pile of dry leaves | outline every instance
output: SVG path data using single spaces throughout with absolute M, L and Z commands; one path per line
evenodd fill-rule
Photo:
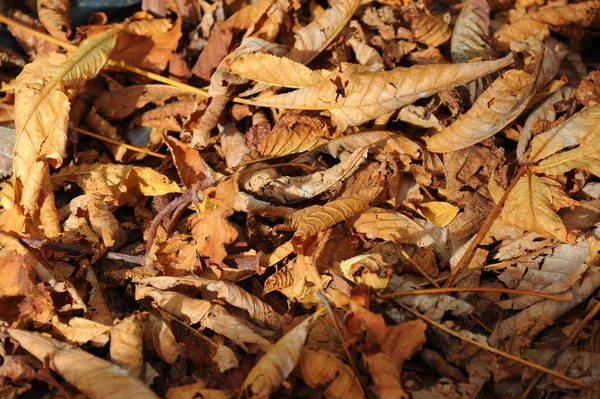
M 231 398 L 235 397 L 416 398 L 591 398 L 600 396 L 600 330 L 598 290 L 600 283 L 600 75 L 591 57 L 600 38 L 600 0 L 574 2 L 537 0 L 372 0 L 256 0 L 147 0 L 112 15 L 93 13 L 86 25 L 72 26 L 69 0 L 38 0 L 36 9 L 3 9 L 0 18 L 23 52 L 0 48 L 0 229 L 0 397 L 105 398 Z

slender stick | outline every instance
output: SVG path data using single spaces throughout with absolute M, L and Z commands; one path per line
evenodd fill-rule
M 77 132 L 82 134 L 99 140 L 105 142 L 123 147 L 136 152 L 143 153 L 159 158 L 164 159 L 171 158 L 169 156 L 151 151 L 150 150 L 134 146 L 126 143 L 111 139 L 83 129 L 74 127 L 71 127 L 71 129 Z
M 518 171 L 512 180 L 510 185 L 504 193 L 500 200 L 494 207 L 482 225 L 479 231 L 457 264 L 452 270 L 448 280 L 445 282 L 444 287 L 452 287 L 457 275 L 462 269 L 468 265 L 473 258 L 477 247 L 488 233 L 494 221 L 498 217 L 507 198 L 512 189 L 514 188 L 520 178 L 527 172 L 528 168 L 527 166 L 522 166 Z
M 465 337 L 445 326 L 413 310 L 409 307 L 402 304 L 398 304 L 408 312 L 430 324 L 443 331 L 463 341 L 471 344 L 490 352 L 523 365 L 553 376 L 575 386 L 583 388 L 590 388 L 591 386 L 580 382 L 569 377 L 537 364 L 533 363 L 490 346 L 479 342 L 470 338 Z
M 443 288 L 424 289 L 414 290 L 380 295 L 375 298 L 378 299 L 386 299 L 390 298 L 414 295 L 423 295 L 453 292 L 496 292 L 519 295 L 526 295 L 540 297 L 547 299 L 559 301 L 568 301 L 572 299 L 567 296 L 560 296 L 531 291 L 517 290 L 493 287 L 441 287 Z

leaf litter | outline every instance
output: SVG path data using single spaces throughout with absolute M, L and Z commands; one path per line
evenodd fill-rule
M 464 2 L 267 0 L 233 2 L 144 0 L 113 17 L 98 11 L 84 24 L 71 17 L 71 2 L 39 0 L 0 15 L 20 49 L 0 48 L 1 119 L 0 177 L 0 396 L 10 398 L 30 396 L 112 398 L 129 396 L 178 398 L 293 397 L 359 398 L 592 397 L 600 384 L 597 319 L 600 257 L 600 79 L 595 41 L 599 40 L 600 1 L 569 2 L 468 0 Z

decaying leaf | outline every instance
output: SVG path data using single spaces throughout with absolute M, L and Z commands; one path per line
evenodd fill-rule
M 452 59 L 455 62 L 464 62 L 479 57 L 494 57 L 495 52 L 489 44 L 490 40 L 489 34 L 490 26 L 490 8 L 487 0 L 468 0 L 464 5 L 456 21 L 452 35 L 451 47 Z
M 68 41 L 71 35 L 70 13 L 71 9 L 69 0 L 37 0 L 37 11 L 41 22 L 51 35 L 64 41 Z
M 82 350 L 73 348 L 61 342 L 37 333 L 27 332 L 10 328 L 9 333 L 22 347 L 42 361 L 48 357 L 50 367 L 61 375 L 64 379 L 91 398 L 120 398 L 126 396 L 141 398 L 159 398 L 139 380 L 131 376 L 123 369 L 107 361 L 92 355 Z M 105 383 L 110 380 L 110 384 Z

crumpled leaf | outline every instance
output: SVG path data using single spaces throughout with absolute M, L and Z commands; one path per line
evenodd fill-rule
M 237 230 L 226 220 L 227 214 L 215 209 L 214 211 L 206 211 L 194 214 L 190 220 L 193 235 L 196 240 L 198 252 L 201 256 L 208 257 L 210 263 L 219 265 L 227 255 L 225 245 L 232 243 L 237 239 L 238 235 Z
M 560 31 L 560 28 L 569 25 L 579 26 L 580 28 L 586 27 L 591 23 L 595 13 L 600 7 L 600 3 L 596 0 L 592 0 L 579 3 L 553 6 L 553 5 L 542 7 L 536 11 L 525 14 L 523 17 L 509 24 L 504 25 L 494 33 L 494 39 L 499 51 L 508 48 L 511 40 L 523 40 L 533 35 L 543 35 L 543 37 L 548 37 L 552 31 Z
M 431 65 L 417 65 L 407 68 L 397 68 L 391 71 L 377 72 L 356 72 L 351 68 L 347 71 L 343 69 L 318 83 L 289 93 L 280 94 L 267 98 L 256 98 L 251 103 L 258 106 L 311 110 L 327 110 L 331 115 L 334 122 L 341 131 L 345 130 L 350 126 L 356 126 L 390 112 L 424 97 L 428 97 L 436 93 L 477 79 L 511 64 L 514 58 L 510 55 L 499 60 L 485 61 L 463 64 Z
M 360 5 L 360 1 L 356 0 L 340 0 L 327 9 L 320 17 L 295 32 L 295 41 L 294 46 L 286 57 L 302 64 L 307 64 L 326 48 L 339 33 L 349 21 Z
M 67 324 L 63 323 L 55 316 L 52 320 L 53 329 L 63 336 L 67 341 L 78 344 L 83 344 L 91 341 L 93 345 L 104 346 L 108 341 L 108 334 L 112 327 L 86 319 L 78 317 L 72 318 Z
M 507 197 L 502 213 L 503 220 L 507 223 L 525 230 L 539 233 L 547 237 L 574 244 L 575 240 L 575 234 L 567 230 L 557 213 L 560 208 L 574 206 L 577 202 L 567 197 L 558 183 L 548 178 L 540 177 L 529 173 L 520 178 Z
M 186 187 L 190 188 L 196 185 L 207 185 L 215 181 L 214 172 L 210 166 L 205 161 L 197 150 L 190 148 L 187 144 L 183 143 L 176 139 L 169 136 L 164 135 L 163 139 L 173 155 L 173 161 L 177 169 L 181 181 Z
M 405 393 L 400 380 L 400 371 L 394 364 L 391 358 L 385 352 L 380 352 L 372 355 L 363 356 L 368 368 L 375 387 L 375 390 L 380 398 L 399 399 L 408 399 L 409 395 Z
M 68 41 L 72 33 L 71 29 L 70 16 L 71 9 L 70 0 L 37 0 L 37 12 L 40 20 L 44 26 L 52 36 L 64 41 Z
M 402 18 L 407 24 L 414 36 L 414 40 L 431 47 L 437 47 L 449 40 L 453 33 L 451 27 L 439 17 L 419 11 L 414 7 L 408 7 L 403 9 Z
M 183 356 L 182 351 L 168 324 L 162 319 L 151 313 L 143 326 L 143 341 L 148 351 L 161 359 L 168 364 L 175 365 Z M 123 359 L 128 365 L 137 367 L 136 360 L 137 356 L 137 339 L 129 339 L 134 346 L 131 358 Z M 137 326 L 134 326 L 134 333 L 137 333 Z M 124 351 L 123 355 L 126 355 L 128 351 Z M 122 351 L 118 351 L 120 357 Z M 122 348 L 119 344 L 118 348 Z M 127 367 L 131 372 L 131 368 Z
M 327 351 L 305 348 L 300 349 L 300 356 L 297 367 L 297 372 L 308 386 L 314 388 L 327 386 L 323 393 L 326 399 L 331 399 L 343 397 L 349 399 L 356 399 L 363 398 L 365 394 L 358 378 L 354 373 L 351 367 L 338 358 L 335 354 Z
M 296 253 L 302 253 L 304 247 L 309 239 L 316 236 L 319 232 L 327 229 L 344 220 L 356 215 L 369 207 L 370 202 L 375 199 L 380 192 L 380 188 L 376 187 L 372 187 L 361 191 L 357 196 L 341 198 L 330 202 L 322 206 L 316 206 L 311 210 L 310 214 L 306 216 L 300 221 L 292 239 L 292 244 Z
M 127 397 L 144 398 L 159 398 L 146 385 L 139 380 L 128 375 L 126 371 L 107 361 L 92 355 L 82 350 L 73 348 L 61 342 L 37 333 L 13 329 L 7 331 L 22 347 L 42 361 L 49 356 L 49 366 L 62 376 L 65 380 L 92 399 L 106 399 Z
M 490 31 L 490 8 L 487 0 L 468 0 L 463 5 L 463 7 L 455 23 L 452 35 L 451 46 L 452 62 L 464 62 L 479 57 L 488 58 L 494 58 L 496 54 L 490 44 L 489 29 Z
M 242 390 L 246 392 L 249 398 L 269 398 L 270 394 L 274 392 L 289 375 L 294 369 L 300 357 L 300 351 L 304 345 L 307 337 L 308 331 L 317 317 L 314 315 L 307 318 L 291 330 L 272 346 L 250 371 L 242 386 Z

